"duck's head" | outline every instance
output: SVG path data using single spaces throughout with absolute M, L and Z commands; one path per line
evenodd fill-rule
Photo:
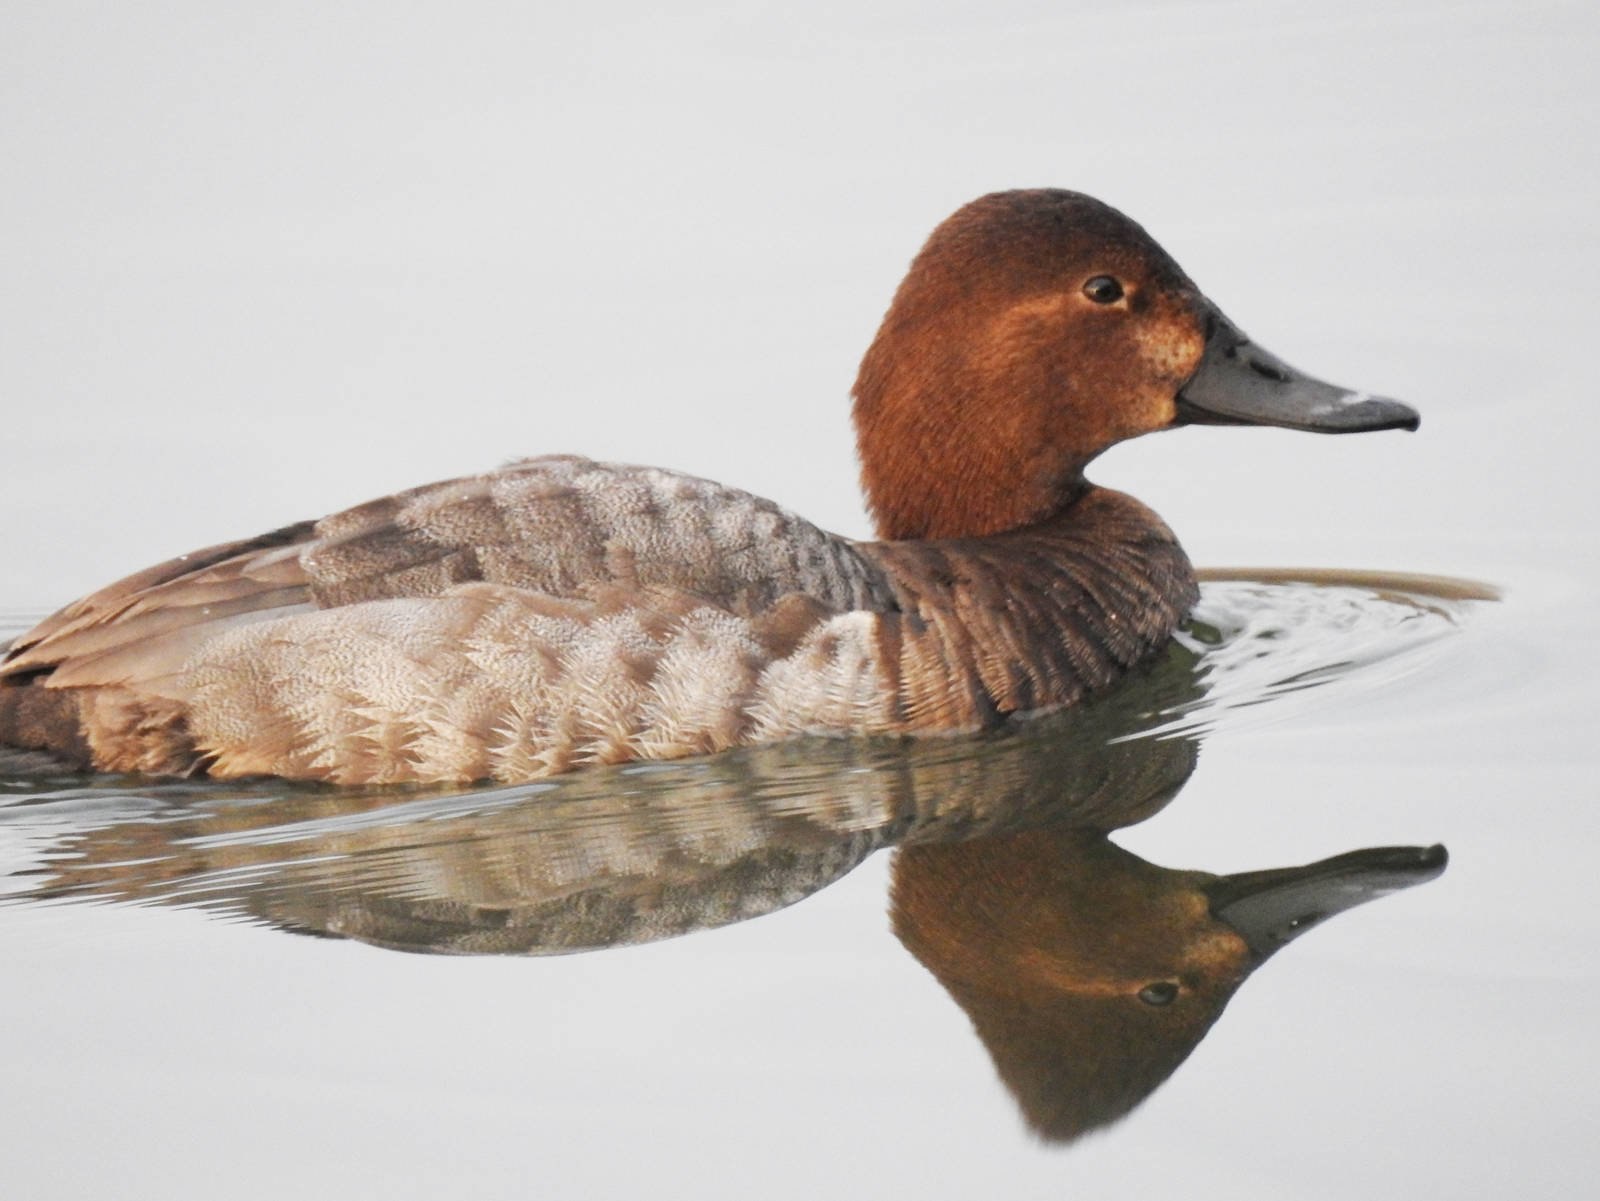
M 1372 848 L 1298 867 L 1222 876 L 1168 869 L 1146 862 L 1091 831 L 1054 828 L 968 842 L 904 847 L 895 860 L 892 905 L 895 933 L 963 1007 L 1035 1133 L 1050 1141 L 1069 1141 L 1125 1115 L 1166 1079 L 1191 1052 L 1247 977 L 1287 942 L 1338 912 L 1439 875 L 1447 862 L 1443 847 Z
M 1082 470 L 1095 455 L 1126 438 L 1187 423 L 1261 424 L 1332 433 L 1418 426 L 1418 414 L 1406 405 L 1313 380 L 1251 343 L 1199 290 L 1138 224 L 1091 197 L 1059 189 L 998 192 L 967 204 L 937 228 L 911 266 L 861 367 L 853 395 L 863 483 L 882 537 L 921 538 L 985 534 L 1039 522 L 1072 502 L 1084 487 Z

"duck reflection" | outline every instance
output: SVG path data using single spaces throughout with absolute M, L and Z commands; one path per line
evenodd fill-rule
M 1196 766 L 1195 736 L 1141 737 L 1202 696 L 1197 655 L 1177 644 L 1098 701 L 980 738 L 908 742 L 808 741 L 738 750 L 707 759 L 585 773 L 530 786 L 441 795 L 394 791 L 357 794 L 266 781 L 254 786 L 195 783 L 133 793 L 70 791 L 9 807 L 11 815 L 45 804 L 66 818 L 32 898 L 88 898 L 203 907 L 251 917 L 281 928 L 411 951 L 475 954 L 555 954 L 649 941 L 755 917 L 800 900 L 844 875 L 874 851 L 896 845 L 891 905 L 895 933 L 965 1010 L 1035 1131 L 1061 1141 L 1124 1115 L 1173 1071 L 1210 1027 L 1241 982 L 1278 947 L 1323 917 L 1442 871 L 1442 847 L 1363 850 L 1304 868 L 1221 877 L 1157 867 L 1115 846 L 1107 833 L 1154 816 L 1181 788 Z
M 1222 876 L 1163 868 L 1131 855 L 1094 830 L 1052 827 L 957 844 L 907 847 L 896 858 L 893 888 L 894 931 L 965 1010 L 1033 1130 L 1048 1140 L 1067 1141 L 1126 1114 L 1171 1075 L 1213 1024 L 1240 984 L 1276 950 L 1327 916 L 1440 874 L 1447 861 L 1442 847 L 1373 848 L 1302 867 Z

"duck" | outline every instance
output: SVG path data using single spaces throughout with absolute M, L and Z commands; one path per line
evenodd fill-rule
M 994 192 L 965 205 L 938 226 L 915 257 L 863 359 L 852 395 L 861 480 L 878 539 L 861 542 L 829 533 L 762 497 L 670 470 L 548 455 L 398 493 L 320 519 L 192 552 L 125 578 L 70 604 L 15 640 L 0 660 L 0 745 L 66 769 L 162 776 L 277 777 L 351 785 L 523 782 L 594 765 L 675 758 L 806 736 L 931 736 L 976 731 L 1083 702 L 1162 648 L 1198 595 L 1193 568 L 1168 526 L 1135 498 L 1088 482 L 1085 466 L 1114 443 L 1187 424 L 1266 425 L 1329 433 L 1418 428 L 1414 408 L 1303 374 L 1247 339 L 1137 223 L 1092 196 L 1054 188 Z

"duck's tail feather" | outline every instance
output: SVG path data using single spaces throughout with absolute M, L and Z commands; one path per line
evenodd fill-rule
M 82 771 L 92 768 L 92 752 L 82 730 L 80 700 L 75 692 L 51 689 L 26 683 L 0 685 L 0 771 L 40 774 L 56 771 Z

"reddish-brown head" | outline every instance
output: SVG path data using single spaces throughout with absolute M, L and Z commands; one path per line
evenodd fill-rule
M 897 539 L 988 534 L 1041 521 L 1060 511 L 1082 492 L 1084 465 L 1115 442 L 1184 422 L 1277 426 L 1330 433 L 1417 427 L 1419 415 L 1405 404 L 1316 380 L 1255 345 L 1205 299 L 1166 253 L 1135 223 L 1091 197 L 1056 189 L 993 193 L 966 206 L 937 228 L 914 262 L 862 364 L 855 390 L 855 415 L 864 486 L 882 536 Z
M 1117 441 L 1174 424 L 1178 389 L 1195 373 L 1205 350 L 1208 306 L 1178 266 L 1137 224 L 1091 197 L 1058 189 L 994 193 L 965 206 L 936 229 L 903 282 L 864 361 L 855 388 L 855 415 L 864 486 L 883 537 L 930 538 L 990 533 L 1043 520 L 1077 496 L 1087 461 Z

